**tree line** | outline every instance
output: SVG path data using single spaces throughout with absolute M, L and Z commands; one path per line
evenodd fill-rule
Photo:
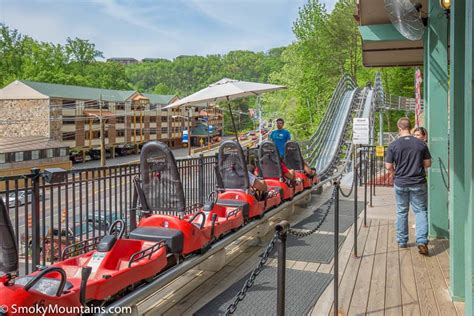
M 67 38 L 65 44 L 56 44 L 38 41 L 4 25 L 0 25 L 0 85 L 4 86 L 17 79 L 115 89 L 135 89 L 140 91 L 161 94 L 175 94 L 183 97 L 225 77 L 242 80 L 283 84 L 288 89 L 266 95 L 262 99 L 265 118 L 285 117 L 287 126 L 297 139 L 305 139 L 315 131 L 338 80 L 342 74 L 349 73 L 361 86 L 374 79 L 376 69 L 365 68 L 362 64 L 361 40 L 353 14 L 355 7 L 353 0 L 339 0 L 330 13 L 319 0 L 309 0 L 300 10 L 297 18 L 293 24 L 294 42 L 285 47 L 273 48 L 265 52 L 233 51 L 223 55 L 191 56 L 179 56 L 171 60 L 163 59 L 124 66 L 118 63 L 101 61 L 104 56 L 89 40 L 77 38 Z M 383 70 L 386 88 L 390 94 L 413 96 L 414 68 L 388 68 Z M 255 106 L 255 98 L 231 102 L 234 109 L 245 113 Z M 240 130 L 251 128 L 254 124 L 247 115 L 242 115 L 238 120 Z M 230 116 L 226 113 L 225 121 L 226 129 L 230 131 Z

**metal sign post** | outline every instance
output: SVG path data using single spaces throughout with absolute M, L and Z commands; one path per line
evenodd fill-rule
M 369 145 L 370 139 L 370 124 L 369 118 L 354 118 L 353 123 L 353 136 L 354 152 L 353 165 L 354 187 L 354 247 L 354 257 L 358 257 L 357 244 L 357 239 L 358 217 L 358 181 L 360 178 L 362 168 L 361 164 L 358 172 L 357 157 L 358 155 L 357 150 L 360 149 L 359 145 Z M 359 161 L 360 165 L 363 161 Z M 362 156 L 359 157 L 362 158 Z

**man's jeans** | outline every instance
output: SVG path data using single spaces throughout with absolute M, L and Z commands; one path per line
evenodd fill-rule
M 397 240 L 399 244 L 406 244 L 408 241 L 408 212 L 410 203 L 415 214 L 416 224 L 416 244 L 427 244 L 428 227 L 427 204 L 427 183 L 424 184 L 406 187 L 402 187 L 394 186 L 397 206 Z

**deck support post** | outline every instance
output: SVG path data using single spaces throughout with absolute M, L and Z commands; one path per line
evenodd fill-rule
M 449 137 L 450 142 L 449 161 L 450 159 L 449 174 L 450 192 L 449 192 L 450 246 L 450 288 L 451 294 L 454 300 L 464 300 L 466 280 L 472 276 L 465 276 L 465 261 L 466 257 L 465 248 L 465 226 L 467 221 L 468 205 L 468 197 L 466 189 L 466 176 L 467 174 L 465 156 L 466 151 L 465 144 L 465 114 L 466 106 L 464 97 L 465 83 L 465 69 L 472 66 L 465 64 L 465 50 L 466 6 L 464 1 L 457 0 L 452 2 L 450 21 L 450 122 L 451 129 Z
M 432 167 L 428 169 L 428 178 L 429 236 L 435 238 L 448 238 L 448 186 L 448 80 L 448 20 L 438 1 L 431 0 L 429 6 L 429 22 L 425 35 L 425 72 L 426 90 L 424 106 L 425 110 L 426 126 L 428 130 L 428 144 L 432 157 Z

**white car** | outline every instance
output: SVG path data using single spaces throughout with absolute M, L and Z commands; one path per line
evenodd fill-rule
M 18 193 L 14 192 L 9 193 L 8 198 L 8 207 L 12 208 L 16 206 L 16 205 L 20 206 L 25 204 L 26 200 L 26 194 L 25 190 L 21 190 L 23 191 L 18 191 Z M 33 197 L 32 193 L 34 193 L 30 190 L 28 190 L 28 203 L 31 203 Z M 41 199 L 42 201 L 43 197 L 40 193 L 40 201 Z M 5 198 L 4 196 L 3 199 L 6 204 Z

